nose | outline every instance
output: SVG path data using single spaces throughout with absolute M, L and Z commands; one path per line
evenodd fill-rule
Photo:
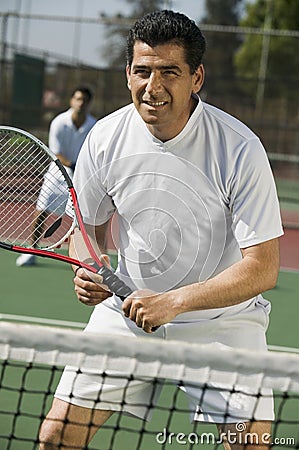
M 151 95 L 153 96 L 161 92 L 162 90 L 162 82 L 161 77 L 158 73 L 154 72 L 152 72 L 149 77 L 148 80 L 146 88 L 146 92 Z
M 77 104 L 79 106 L 77 107 L 84 108 L 86 106 L 87 102 L 83 99 L 82 99 L 80 100 L 79 100 Z

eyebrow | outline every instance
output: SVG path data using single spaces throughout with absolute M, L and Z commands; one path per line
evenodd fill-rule
M 175 65 L 162 65 L 155 67 L 159 70 L 175 70 L 181 73 L 182 73 L 182 69 L 179 66 Z M 142 64 L 135 64 L 137 65 L 133 65 L 132 67 L 133 71 L 135 69 L 147 69 L 152 68 L 148 65 Z

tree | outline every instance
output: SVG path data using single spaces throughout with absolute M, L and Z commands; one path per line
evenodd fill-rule
M 235 60 L 235 65 L 239 76 L 252 81 L 247 85 L 247 92 L 254 98 L 258 89 L 259 83 L 264 83 L 263 97 L 267 98 L 283 98 L 298 102 L 299 96 L 298 80 L 299 66 L 299 41 L 298 37 L 284 36 L 271 36 L 266 39 L 265 36 L 258 34 L 248 34 L 236 55 Z M 277 30 L 299 30 L 299 0 L 257 0 L 253 3 L 247 5 L 245 17 L 240 24 L 247 27 L 262 28 L 266 27 Z M 251 82 L 255 79 L 255 83 Z
M 141 17 L 147 13 L 162 9 L 164 2 L 163 0 L 126 0 L 129 5 L 131 5 L 131 10 L 128 15 L 120 13 L 109 19 L 113 23 L 106 25 L 106 34 L 107 40 L 103 52 L 103 57 L 107 60 L 110 67 L 117 68 L 123 68 L 126 62 L 125 57 L 126 39 L 129 28 L 137 18 Z
M 208 89 L 213 93 L 213 97 L 223 97 L 224 94 L 228 94 L 235 89 L 233 81 L 235 75 L 234 60 L 234 55 L 240 44 L 240 39 L 238 35 L 234 33 L 229 33 L 214 31 L 204 33 L 207 40 L 207 56 L 205 62 L 205 66 L 207 74 L 207 81 Z M 239 22 L 240 10 L 241 4 L 243 0 L 206 0 L 206 14 L 202 21 L 205 24 L 226 25 L 237 26 Z

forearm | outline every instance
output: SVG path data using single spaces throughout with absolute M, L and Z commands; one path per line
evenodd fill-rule
M 70 236 L 69 241 L 68 253 L 71 258 L 81 261 L 85 261 L 86 260 L 90 257 L 87 250 L 86 246 L 84 245 L 83 238 L 82 238 L 80 230 L 76 228 L 74 231 L 74 233 Z M 78 266 L 72 266 L 74 272 L 75 272 Z
M 86 225 L 85 226 L 89 239 L 93 248 L 100 258 L 104 254 L 106 253 L 106 235 L 107 223 L 97 227 Z M 90 260 L 91 257 L 88 250 L 81 233 L 77 227 L 73 234 L 70 238 L 69 247 L 69 253 L 70 257 L 77 259 L 81 261 L 85 261 Z M 77 269 L 73 266 L 73 270 Z
M 76 271 L 76 276 L 74 278 L 75 291 L 78 298 L 83 304 L 90 306 L 94 306 L 105 300 L 113 294 L 102 283 L 103 281 L 101 276 L 90 272 L 82 268 L 77 271 L 77 266 L 73 266 L 73 270 Z M 107 223 L 99 227 L 89 226 L 85 227 L 91 243 L 95 251 L 102 260 L 104 260 L 107 265 L 109 265 L 109 260 L 108 256 L 104 254 L 106 238 L 105 240 Z M 80 261 L 84 261 L 88 263 L 93 263 L 81 233 L 79 229 L 75 229 L 74 233 L 71 237 L 69 245 L 69 252 L 70 256 Z
M 277 279 L 279 267 L 279 254 L 278 241 L 277 239 L 261 244 L 262 250 L 253 247 L 245 250 L 243 259 L 207 281 L 186 286 L 172 292 L 174 302 L 178 313 L 199 310 L 225 307 L 240 303 L 249 299 L 275 286 Z

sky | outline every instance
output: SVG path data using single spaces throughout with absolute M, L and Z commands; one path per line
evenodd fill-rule
M 104 67 L 106 63 L 102 56 L 103 43 L 105 39 L 104 26 L 97 24 L 75 24 L 71 22 L 47 20 L 31 20 L 17 19 L 9 15 L 6 32 L 3 34 L 3 18 L 0 23 L 0 34 L 5 36 L 5 41 L 9 44 L 15 44 L 65 56 L 74 60 L 78 60 L 96 67 Z M 0 13 L 15 12 L 30 14 L 37 14 L 68 17 L 98 18 L 101 13 L 110 16 L 120 12 L 125 15 L 129 5 L 125 0 L 8 0 L 0 0 Z M 196 21 L 200 20 L 204 13 L 205 0 L 164 0 L 165 7 L 184 13 Z

